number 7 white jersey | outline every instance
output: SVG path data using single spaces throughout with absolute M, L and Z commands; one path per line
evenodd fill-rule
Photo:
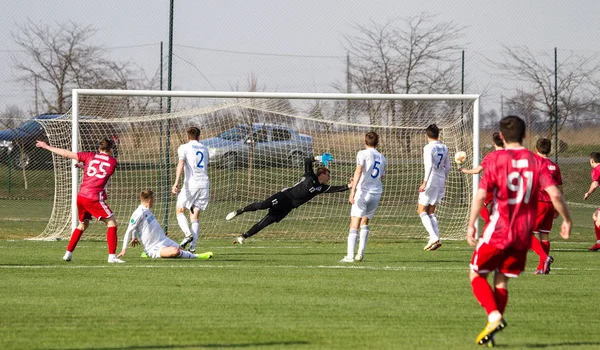
M 385 173 L 387 162 L 385 157 L 375 148 L 367 148 L 357 153 L 356 164 L 362 166 L 362 173 L 356 189 L 364 193 L 381 194 L 382 192 L 382 182 L 381 180 Z
M 446 178 L 450 170 L 450 161 L 447 146 L 437 140 L 430 142 L 424 146 L 423 156 L 424 164 L 424 180 L 428 182 L 426 188 L 436 187 L 437 188 L 441 188 L 445 187 Z
M 208 169 L 209 157 L 208 148 L 196 140 L 193 140 L 178 147 L 178 157 L 180 161 L 184 159 L 184 188 L 191 189 L 208 188 L 209 184 Z

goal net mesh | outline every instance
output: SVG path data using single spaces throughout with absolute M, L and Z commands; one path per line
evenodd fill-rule
M 199 214 L 201 238 L 232 238 L 243 233 L 267 213 L 263 211 L 246 213 L 230 221 L 224 221 L 227 213 L 269 196 L 298 182 L 303 174 L 303 158 L 328 152 L 336 159 L 329 167 L 331 171 L 330 185 L 347 184 L 354 171 L 356 153 L 364 148 L 364 133 L 375 130 L 380 136 L 379 149 L 388 160 L 382 198 L 371 225 L 372 239 L 428 238 L 416 211 L 418 191 L 424 175 L 422 152 L 426 142 L 424 129 L 434 122 L 440 127 L 440 140 L 448 146 L 452 157 L 456 151 L 465 151 L 469 160 L 473 155 L 473 102 L 466 100 L 368 100 L 195 98 L 171 97 L 171 113 L 166 113 L 167 98 L 151 97 L 81 96 L 79 100 L 79 151 L 93 151 L 100 137 L 110 137 L 117 141 L 116 154 L 118 166 L 108 185 L 108 202 L 119 224 L 119 238 L 123 235 L 131 214 L 139 204 L 139 191 L 149 188 L 155 192 L 153 213 L 172 238 L 178 241 L 184 236 L 176 222 L 175 208 L 177 196 L 171 193 L 177 162 L 177 147 L 187 141 L 186 128 L 197 125 L 201 130 L 201 142 L 208 146 L 211 154 L 209 167 L 210 199 L 207 209 Z M 292 212 L 282 221 L 267 228 L 254 237 L 260 238 L 344 240 L 347 236 L 350 210 L 348 199 L 349 192 L 321 194 Z M 436 210 L 441 236 L 446 239 L 464 238 L 472 192 L 472 177 L 461 174 L 454 165 L 447 180 L 445 197 Z M 55 190 L 52 216 L 45 230 L 36 239 L 69 239 L 71 232 L 71 160 L 54 155 Z M 61 118 L 41 121 L 46 129 L 50 145 L 71 150 L 72 117 L 69 112 Z M 92 221 L 83 238 L 104 240 L 106 229 L 102 223 Z

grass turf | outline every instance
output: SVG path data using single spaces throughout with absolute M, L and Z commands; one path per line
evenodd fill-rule
M 256 239 L 244 246 L 233 246 L 225 240 L 203 240 L 201 249 L 215 251 L 215 258 L 208 261 L 142 259 L 138 248 L 128 249 L 127 264 L 113 265 L 106 264 L 106 243 L 82 241 L 75 252 L 73 263 L 61 261 L 66 242 L 0 241 L 0 311 L 0 349 L 181 349 L 204 348 L 283 349 L 393 349 L 429 348 L 461 349 L 478 347 L 473 341 L 485 323 L 485 313 L 472 296 L 467 274 L 472 248 L 462 241 L 447 241 L 439 251 L 423 252 L 424 241 L 370 242 L 364 263 L 338 264 L 345 251 L 345 244 Z M 556 262 L 550 276 L 531 275 L 537 261 L 535 255 L 531 254 L 527 273 L 511 283 L 509 305 L 505 314 L 509 327 L 497 336 L 497 344 L 514 348 L 600 348 L 600 340 L 597 335 L 600 324 L 595 307 L 600 302 L 598 254 L 588 252 L 586 242 L 555 242 L 551 245 Z

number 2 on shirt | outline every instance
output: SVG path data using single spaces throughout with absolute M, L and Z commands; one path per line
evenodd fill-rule
M 202 164 L 202 163 L 204 159 L 204 155 L 201 151 L 197 151 L 196 154 L 196 156 L 200 155 L 199 159 L 201 159 L 197 162 L 197 166 L 198 168 L 202 168 L 205 166 L 203 165 Z M 197 158 L 198 160 L 198 157 Z

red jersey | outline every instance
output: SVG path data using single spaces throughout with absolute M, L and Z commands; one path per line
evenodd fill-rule
M 492 151 L 485 156 L 484 157 L 480 163 L 479 166 L 480 166 L 485 170 L 487 165 L 489 161 L 489 156 L 495 152 L 495 151 L 496 150 Z
M 592 168 L 591 173 L 591 179 L 593 183 L 595 181 L 600 183 L 600 166 L 596 166 L 595 168 Z
M 549 172 L 553 179 L 556 185 L 562 185 L 562 176 L 558 165 L 546 157 L 542 157 L 542 166 Z M 538 201 L 543 202 L 551 202 L 550 198 L 546 191 L 541 188 L 538 194 Z
M 538 191 L 556 184 L 549 173 L 542 165 L 542 158 L 522 147 L 517 149 L 509 149 L 499 150 L 490 154 L 479 188 L 494 193 L 490 220 L 484 229 L 482 237 L 484 242 L 499 249 L 512 248 L 516 250 L 526 250 L 530 248 L 532 234 L 536 221 L 537 213 Z
M 106 199 L 106 194 L 105 190 L 111 176 L 114 172 L 118 161 L 113 157 L 105 153 L 83 152 L 79 152 L 77 155 L 79 161 L 84 163 L 83 178 L 78 195 L 87 198 L 95 200 L 102 200 Z

